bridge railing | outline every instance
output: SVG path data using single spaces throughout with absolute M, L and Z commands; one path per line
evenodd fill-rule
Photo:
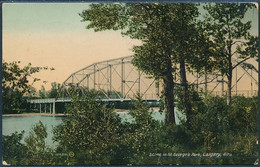
M 232 91 L 231 94 L 233 96 L 241 96 L 250 97 L 257 96 L 258 94 L 258 90 L 239 90 L 237 91 Z M 210 93 L 214 96 L 225 96 L 227 95 L 227 91 L 214 91 Z
M 28 99 L 27 102 L 30 103 L 54 103 L 56 99 L 57 98 L 43 98 L 41 99 Z

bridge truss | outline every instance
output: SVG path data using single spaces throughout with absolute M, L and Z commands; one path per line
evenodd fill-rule
M 146 75 L 142 72 L 137 70 L 131 63 L 133 56 L 128 56 L 115 59 L 98 62 L 90 65 L 71 74 L 62 84 L 62 90 L 60 93 L 59 98 L 43 99 L 28 99 L 27 102 L 35 105 L 39 105 L 39 112 L 43 111 L 47 112 L 47 108 L 49 108 L 49 112 L 55 114 L 56 104 L 71 102 L 70 93 L 70 89 L 79 91 L 84 94 L 91 90 L 98 92 L 99 99 L 103 101 L 114 102 L 124 102 L 131 101 L 137 94 L 141 95 L 142 99 L 148 102 L 158 102 L 162 91 L 162 82 L 154 79 L 151 77 Z M 258 90 L 258 70 L 252 64 L 244 62 L 240 64 L 234 71 L 233 78 L 232 95 L 257 96 Z M 208 92 L 214 95 L 226 96 L 227 92 L 226 86 L 226 78 L 219 73 L 206 74 L 204 73 L 187 73 L 187 78 L 189 82 L 189 85 L 192 85 L 199 90 L 203 90 L 203 92 Z M 174 73 L 176 86 L 180 85 L 179 80 L 178 73 Z M 233 62 L 238 63 L 234 58 Z M 244 79 L 244 83 L 240 84 Z M 246 86 L 247 90 L 243 90 Z
M 160 95 L 160 87 L 156 87 L 156 81 L 142 72 L 137 70 L 131 63 L 133 56 L 126 56 L 128 57 L 123 57 L 115 59 L 103 61 L 96 63 L 90 65 L 82 69 L 77 71 L 69 76 L 63 83 L 63 87 L 67 90 L 70 87 L 75 87 L 79 88 L 84 91 L 85 90 L 93 90 L 91 89 L 97 90 L 99 94 L 102 94 L 104 98 L 111 99 L 123 99 L 134 98 L 138 93 L 144 98 L 148 98 L 159 99 Z
M 84 92 L 84 90 L 90 90 L 94 89 L 105 99 L 125 99 L 134 98 L 137 94 L 141 95 L 143 99 L 159 99 L 161 94 L 162 88 L 162 83 L 153 79 L 152 77 L 146 75 L 131 64 L 133 57 L 131 56 L 124 57 L 98 62 L 90 65 L 73 73 L 62 83 L 64 90 L 68 90 L 69 88 L 74 87 L 78 88 Z M 258 88 L 258 82 L 257 78 L 258 72 L 256 68 L 248 63 L 241 63 L 238 67 L 234 72 L 232 94 L 235 95 L 239 95 L 252 96 L 257 95 L 257 90 L 253 89 L 254 84 L 254 88 Z M 215 95 L 226 95 L 227 90 L 226 89 L 225 79 L 220 73 L 206 74 L 201 74 L 188 74 L 188 80 L 191 85 L 195 85 L 199 89 L 203 89 L 203 90 Z M 239 87 L 239 82 L 243 81 L 243 77 L 248 82 L 252 82 L 248 85 L 251 85 L 251 90 L 245 90 Z M 178 84 L 179 80 L 176 73 L 177 78 L 173 81 Z M 232 62 L 237 63 L 235 59 Z

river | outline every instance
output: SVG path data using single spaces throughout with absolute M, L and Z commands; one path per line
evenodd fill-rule
M 57 143 L 53 143 L 52 139 L 53 133 L 52 131 L 55 126 L 59 125 L 62 121 L 62 117 L 60 116 L 11 116 L 3 116 L 2 123 L 3 121 L 3 135 L 9 135 L 15 132 L 16 131 L 18 132 L 25 131 L 24 137 L 28 136 L 30 131 L 31 130 L 33 125 L 34 125 L 40 121 L 47 127 L 47 131 L 48 135 L 46 139 L 46 144 L 50 147 L 54 147 L 58 144 Z M 134 119 L 126 112 L 117 112 L 122 119 L 122 121 L 128 121 L 130 122 Z M 163 121 L 165 117 L 164 113 L 161 114 L 157 111 L 155 111 L 152 116 L 157 120 Z M 178 123 L 179 119 L 176 119 L 176 123 Z

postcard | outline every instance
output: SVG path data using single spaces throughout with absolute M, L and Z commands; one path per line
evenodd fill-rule
M 161 2 L 122 2 L 92 3 L 88 2 L 74 3 L 2 3 L 2 97 L 3 101 L 2 120 L 2 165 L 68 165 L 72 166 L 81 165 L 201 165 L 258 165 L 258 53 L 258 29 L 259 11 L 257 3 L 179 3 Z

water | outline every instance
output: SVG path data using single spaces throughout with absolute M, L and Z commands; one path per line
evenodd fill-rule
M 52 138 L 53 134 L 52 131 L 53 127 L 57 126 L 58 125 L 62 122 L 62 117 L 56 116 L 17 116 L 12 117 L 4 116 L 2 120 L 3 124 L 2 123 L 3 131 L 2 130 L 3 135 L 10 135 L 16 131 L 18 132 L 25 131 L 24 136 L 24 137 L 28 136 L 30 131 L 31 131 L 33 125 L 34 125 L 40 121 L 47 127 L 47 131 L 48 135 L 46 139 L 46 144 L 51 147 L 53 147 L 57 145 L 57 143 L 53 143 Z M 24 143 L 24 141 L 21 142 Z
M 133 117 L 126 112 L 124 111 L 120 112 L 120 111 L 118 113 L 119 115 L 122 119 L 122 121 L 130 122 L 131 123 L 134 119 Z M 160 121 L 164 121 L 165 119 L 165 113 L 162 113 L 162 114 L 157 111 L 158 112 L 153 112 L 152 117 L 153 115 L 153 118 Z
M 182 120 L 186 120 L 186 117 L 185 116 L 181 111 L 175 110 L 174 115 L 175 117 L 175 121 L 177 125 L 179 125 L 181 121 Z M 119 111 L 118 113 L 122 119 L 122 121 L 132 122 L 134 120 L 132 116 L 130 116 L 127 112 L 123 111 Z M 152 115 L 155 120 L 164 121 L 165 119 L 165 115 L 164 111 L 163 113 L 157 112 L 159 111 L 154 111 Z
M 53 143 L 52 139 L 53 133 L 52 131 L 55 126 L 59 125 L 62 121 L 62 117 L 56 116 L 17 116 L 12 117 L 4 116 L 2 122 L 3 120 L 3 135 L 10 135 L 16 131 L 18 132 L 25 131 L 24 137 L 28 136 L 30 131 L 31 130 L 33 125 L 34 125 L 40 121 L 47 127 L 47 131 L 48 135 L 46 139 L 46 144 L 50 147 L 54 147 L 59 143 Z M 132 123 L 133 119 L 127 112 L 123 111 L 122 112 L 118 112 L 119 115 L 122 119 L 122 121 L 127 121 Z M 164 121 L 165 117 L 165 113 L 160 113 L 156 111 L 157 112 L 154 112 L 152 116 L 157 120 L 162 121 Z M 176 123 L 178 124 L 179 120 L 178 117 L 178 113 L 175 112 Z M 24 143 L 24 141 L 21 142 Z

